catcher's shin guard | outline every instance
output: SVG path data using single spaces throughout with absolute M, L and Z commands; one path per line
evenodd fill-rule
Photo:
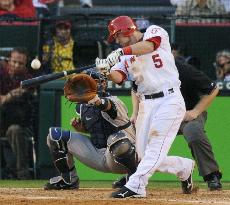
M 57 169 L 60 173 L 65 183 L 69 184 L 71 183 L 71 179 L 70 170 L 68 164 L 68 159 L 67 154 L 68 152 L 67 143 L 70 139 L 70 131 L 65 131 L 58 127 L 51 127 L 49 130 L 49 134 L 47 138 L 47 142 L 53 159 L 54 164 Z
M 135 147 L 126 136 L 126 138 L 123 138 L 118 136 L 117 139 L 115 139 L 115 142 L 110 145 L 109 149 L 113 156 L 115 161 L 123 166 L 127 169 L 129 175 L 130 175 L 136 171 L 137 165 L 137 158 L 135 150 Z M 116 133 L 115 137 L 117 136 L 117 134 Z

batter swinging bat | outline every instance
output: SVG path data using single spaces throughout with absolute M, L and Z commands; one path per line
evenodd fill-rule
M 33 78 L 27 80 L 21 81 L 21 86 L 22 88 L 26 88 L 39 85 L 43 83 L 58 79 L 71 74 L 75 73 L 79 73 L 85 70 L 90 69 L 96 67 L 96 65 L 94 64 L 92 65 L 90 65 L 83 67 L 72 70 L 64 71 L 56 73 L 49 74 L 40 76 Z

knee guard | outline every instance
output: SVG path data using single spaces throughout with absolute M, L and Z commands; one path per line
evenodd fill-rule
M 113 155 L 115 161 L 123 166 L 127 169 L 129 175 L 135 172 L 137 167 L 137 158 L 135 150 L 135 146 L 131 143 L 129 139 L 124 132 L 120 131 L 120 132 L 114 134 L 109 137 L 108 141 L 108 145 L 110 153 Z
M 70 183 L 71 181 L 70 174 L 70 170 L 68 164 L 68 159 L 67 154 L 68 152 L 67 143 L 70 139 L 70 131 L 67 131 L 63 130 L 59 127 L 51 127 L 49 130 L 49 135 L 48 133 L 47 141 L 53 160 L 55 166 L 60 173 L 66 183 Z

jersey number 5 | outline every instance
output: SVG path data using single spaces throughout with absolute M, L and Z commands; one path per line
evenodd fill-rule
M 153 55 L 152 57 L 154 64 L 156 68 L 161 68 L 163 65 L 162 61 L 159 55 L 160 54 L 155 54 L 157 55 Z

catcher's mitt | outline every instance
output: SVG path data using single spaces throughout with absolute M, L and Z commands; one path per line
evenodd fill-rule
M 73 102 L 82 103 L 86 103 L 95 97 L 97 93 L 97 83 L 93 78 L 86 74 L 80 73 L 82 74 L 76 74 L 72 77 L 67 80 L 64 86 L 64 95 L 69 101 Z

